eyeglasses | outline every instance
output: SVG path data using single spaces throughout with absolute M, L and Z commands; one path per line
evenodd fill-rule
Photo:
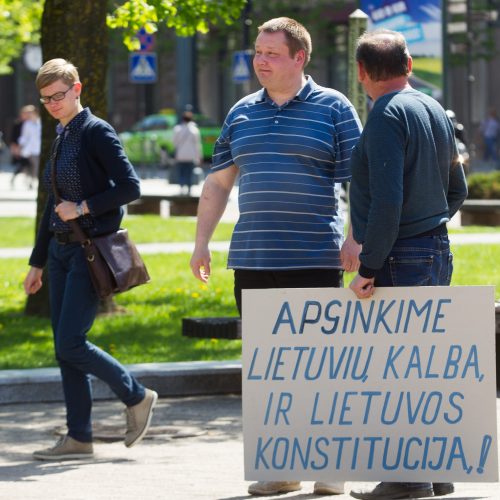
M 54 95 L 48 96 L 41 96 L 39 100 L 43 104 L 48 104 L 52 101 L 51 100 L 55 101 L 59 101 L 63 100 L 66 96 L 67 92 L 68 92 L 73 88 L 74 84 L 73 83 L 66 91 L 62 91 L 52 94 Z

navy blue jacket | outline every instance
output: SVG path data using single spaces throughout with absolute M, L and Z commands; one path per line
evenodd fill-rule
M 87 203 L 90 213 L 94 219 L 94 224 L 90 231 L 89 237 L 110 233 L 119 229 L 123 214 L 123 206 L 140 197 L 140 181 L 125 153 L 117 135 L 112 126 L 105 121 L 90 113 L 83 125 L 82 143 L 77 161 L 77 165 L 80 171 L 80 176 L 83 198 Z M 49 241 L 54 235 L 49 229 L 50 212 L 54 209 L 54 197 L 52 192 L 48 198 L 35 243 L 29 262 L 31 266 L 43 268 L 47 262 Z M 49 162 L 45 168 L 52 168 Z

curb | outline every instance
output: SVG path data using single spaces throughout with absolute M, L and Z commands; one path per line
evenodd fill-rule
M 192 362 L 158 363 L 150 363 L 126 365 L 132 374 L 143 384 L 147 387 L 156 390 L 161 397 L 218 394 L 241 394 L 241 361 L 194 361 Z M 0 404 L 21 403 L 63 402 L 63 395 L 59 368 L 42 368 L 25 370 L 0 370 Z M 105 383 L 98 379 L 91 377 L 94 400 L 104 400 L 117 398 Z

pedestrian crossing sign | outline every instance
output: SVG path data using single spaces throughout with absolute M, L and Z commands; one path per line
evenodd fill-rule
M 131 83 L 155 83 L 157 80 L 157 57 L 155 52 L 147 53 L 136 52 L 129 55 L 129 79 Z
M 242 83 L 246 82 L 250 80 L 252 75 L 251 67 L 251 58 L 252 56 L 251 51 L 246 50 L 244 51 L 238 51 L 234 52 L 233 57 L 233 63 L 232 72 L 233 82 L 238 83 Z

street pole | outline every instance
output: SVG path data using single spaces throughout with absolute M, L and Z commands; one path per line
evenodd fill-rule
M 250 51 L 250 28 L 252 24 L 252 20 L 251 16 L 252 12 L 252 0 L 248 0 L 245 6 L 243 13 L 243 35 L 242 40 L 243 50 Z M 241 88 L 244 96 L 250 94 L 251 83 L 250 79 L 241 84 Z
M 178 36 L 176 39 L 176 57 L 177 79 L 176 110 L 179 116 L 185 111 L 187 106 L 197 107 L 197 100 L 194 94 L 196 90 L 195 78 L 196 80 L 194 55 L 195 51 L 195 39 L 193 36 L 189 37 L 182 37 Z M 192 110 L 197 112 L 197 109 Z
M 443 101 L 443 105 L 446 110 L 450 107 L 450 97 L 449 74 L 448 70 L 449 60 L 449 44 L 447 28 L 449 19 L 448 8 L 448 0 L 442 0 L 442 48 L 442 81 Z
M 466 130 L 470 137 L 473 137 L 472 127 L 473 129 L 473 107 L 472 103 L 473 97 L 473 86 L 475 79 L 472 70 L 472 55 L 474 35 L 472 31 L 472 9 L 471 0 L 467 0 L 467 12 L 466 16 L 467 30 L 466 56 L 467 90 L 467 128 Z
M 358 80 L 357 63 L 355 57 L 357 42 L 358 38 L 367 30 L 368 20 L 368 15 L 358 8 L 349 17 L 348 50 L 348 96 L 358 114 L 362 124 L 366 123 L 367 114 L 366 96 L 362 87 Z

